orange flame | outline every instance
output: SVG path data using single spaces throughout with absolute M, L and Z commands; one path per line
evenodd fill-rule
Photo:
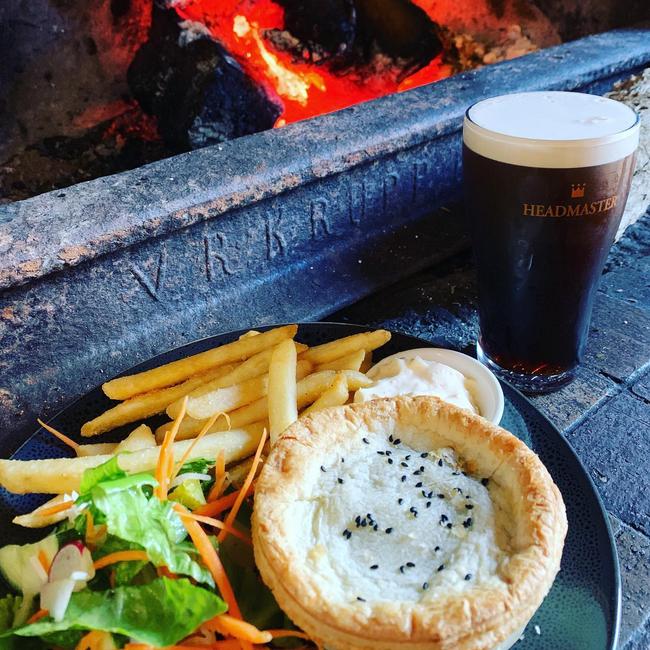
M 325 65 L 320 66 L 308 61 L 296 61 L 291 53 L 277 50 L 263 39 L 265 30 L 284 28 L 284 9 L 272 0 L 179 0 L 174 7 L 181 18 L 205 25 L 211 33 L 239 63 L 255 82 L 262 85 L 270 95 L 278 98 L 284 109 L 274 126 L 280 126 L 317 115 L 334 111 L 384 95 L 426 84 L 450 75 L 452 71 L 437 58 L 424 68 L 400 83 L 392 75 L 375 73 L 361 77 L 358 73 L 338 74 L 329 71 Z

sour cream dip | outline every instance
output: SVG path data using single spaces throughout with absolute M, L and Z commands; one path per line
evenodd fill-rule
M 364 402 L 382 397 L 407 396 L 435 396 L 466 410 L 481 415 L 473 395 L 476 389 L 474 381 L 457 370 L 439 362 L 426 360 L 416 356 L 411 358 L 396 358 L 388 359 L 369 370 L 368 375 L 375 383 L 370 387 L 357 390 L 354 397 L 354 402 Z

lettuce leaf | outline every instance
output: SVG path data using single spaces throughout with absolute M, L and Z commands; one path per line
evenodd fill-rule
M 119 464 L 119 456 L 114 456 L 106 462 L 96 467 L 85 470 L 82 477 L 79 490 L 80 494 L 85 494 L 98 484 L 105 481 L 126 477 L 127 473 L 120 469 Z
M 185 526 L 168 501 L 163 502 L 154 497 L 149 499 L 138 486 L 118 491 L 104 489 L 105 483 L 99 483 L 92 489 L 90 495 L 93 506 L 99 510 L 105 518 L 104 522 L 110 534 L 137 545 L 146 551 L 153 564 L 157 566 L 166 565 L 172 573 L 190 576 L 199 582 L 214 586 L 214 582 L 210 573 L 185 550 L 177 545 L 187 536 Z
M 119 587 L 112 590 L 97 592 L 87 589 L 73 594 L 63 621 L 56 622 L 48 617 L 18 629 L 4 632 L 0 636 L 41 637 L 57 632 L 79 630 L 101 630 L 123 635 L 156 646 L 172 645 L 190 634 L 206 621 L 226 611 L 226 605 L 216 594 L 194 585 L 187 579 L 172 580 L 162 577 L 146 585 Z

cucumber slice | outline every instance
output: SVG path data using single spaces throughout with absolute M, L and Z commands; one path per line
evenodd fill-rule
M 13 590 L 25 595 L 38 594 L 42 585 L 42 578 L 33 567 L 31 557 L 38 558 L 40 550 L 44 553 L 50 563 L 58 551 L 59 547 L 56 535 L 53 534 L 36 543 L 23 545 L 10 545 L 0 548 L 0 573 Z
M 169 500 L 178 502 L 192 510 L 193 510 L 206 503 L 200 480 L 192 479 L 188 479 L 175 488 L 168 496 Z

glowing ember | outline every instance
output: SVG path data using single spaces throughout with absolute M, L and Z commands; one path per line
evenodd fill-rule
M 272 0 L 181 0 L 174 5 L 181 18 L 204 24 L 210 32 L 240 64 L 251 78 L 280 100 L 285 109 L 276 122 L 277 126 L 341 109 L 360 102 L 432 82 L 450 75 L 452 71 L 437 58 L 416 73 L 400 81 L 393 74 L 376 72 L 337 74 L 308 61 L 296 61 L 290 53 L 276 50 L 264 38 L 265 30 L 284 29 L 284 10 Z

